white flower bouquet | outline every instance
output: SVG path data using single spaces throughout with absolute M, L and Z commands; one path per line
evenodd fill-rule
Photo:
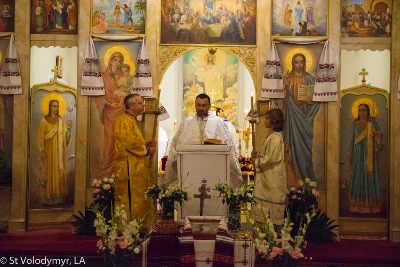
M 115 266 L 129 266 L 134 257 L 141 251 L 141 245 L 144 240 L 140 236 L 139 230 L 142 224 L 144 218 L 133 219 L 129 221 L 123 205 L 115 206 L 114 216 L 112 216 L 111 220 L 107 220 L 104 216 L 103 212 L 97 209 L 94 209 L 96 216 L 94 223 L 96 230 L 96 235 L 102 238 L 96 243 L 99 250 L 103 255 L 105 260 Z
M 271 266 L 296 266 L 297 260 L 304 257 L 302 251 L 307 245 L 305 238 L 308 226 L 313 218 L 316 214 L 316 210 L 313 210 L 305 214 L 306 222 L 303 223 L 302 226 L 293 238 L 291 235 L 293 224 L 290 220 L 289 216 L 285 217 L 284 225 L 281 233 L 283 238 L 277 239 L 277 233 L 275 232 L 273 223 L 267 215 L 263 214 L 264 220 L 262 224 L 257 223 L 251 217 L 249 220 L 253 227 L 254 234 L 253 235 L 253 239 L 257 252 L 261 257 L 266 259 Z

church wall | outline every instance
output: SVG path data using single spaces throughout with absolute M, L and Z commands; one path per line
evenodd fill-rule
M 14 97 L 15 110 L 14 115 L 13 148 L 13 183 L 11 191 L 12 197 L 10 208 L 9 230 L 13 232 L 26 230 L 26 210 L 28 151 L 29 134 L 28 130 L 29 110 L 30 67 L 30 51 L 32 45 L 41 46 L 77 46 L 78 50 L 77 74 L 77 83 L 79 87 L 83 61 L 87 41 L 91 33 L 90 26 L 91 1 L 79 1 L 79 26 L 78 35 L 72 36 L 30 35 L 29 17 L 31 0 L 20 0 L 16 2 L 15 25 L 15 37 L 22 77 L 23 93 Z M 371 47 L 383 47 L 391 49 L 391 55 L 390 102 L 391 106 L 390 153 L 390 238 L 400 241 L 400 161 L 395 159 L 400 158 L 400 136 L 396 133 L 400 132 L 400 120 L 396 119 L 396 114 L 400 114 L 400 101 L 396 99 L 396 93 L 398 75 L 400 71 L 400 43 L 387 41 L 384 44 L 362 39 L 345 40 L 340 38 L 340 16 L 341 10 L 340 1 L 329 1 L 329 41 L 336 54 L 337 77 L 340 82 L 340 49 L 348 47 L 358 47 L 369 43 Z M 326 152 L 326 186 L 321 195 L 320 203 L 330 218 L 338 221 L 339 169 L 339 150 L 337 145 L 339 141 L 339 102 L 331 102 L 326 104 Z M 89 97 L 81 96 L 78 89 L 77 114 L 76 152 L 75 165 L 75 200 L 74 213 L 81 211 L 91 202 L 90 188 L 87 184 L 88 166 L 88 133 Z M 266 0 L 257 0 L 257 46 L 254 50 L 254 58 L 247 57 L 256 61 L 246 65 L 254 80 L 255 99 L 261 98 L 261 79 L 264 66 L 270 47 L 271 9 L 272 1 Z M 163 57 L 163 51 L 159 44 L 161 4 L 159 0 L 147 0 L 146 39 L 152 72 L 154 90 L 160 85 L 165 69 L 165 64 L 160 61 Z M 393 5 L 392 40 L 397 40 L 400 36 L 400 0 L 395 0 Z M 143 126 L 145 137 L 148 140 L 152 133 L 153 116 L 145 117 Z M 260 122 L 256 128 L 256 145 L 261 146 L 262 137 L 265 130 Z M 244 52 L 253 51 L 249 48 L 231 48 L 227 50 Z M 157 168 L 157 163 L 153 161 L 152 175 L 156 178 Z M 371 1 L 372 5 L 377 1 Z

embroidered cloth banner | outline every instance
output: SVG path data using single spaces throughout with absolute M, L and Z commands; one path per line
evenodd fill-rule
M 150 61 L 147 55 L 147 52 L 145 38 L 143 38 L 142 45 L 139 56 L 137 61 L 136 72 L 135 76 L 134 76 L 132 88 L 132 93 L 136 93 L 141 95 L 143 97 L 149 96 L 153 96 L 152 81 L 152 77 L 150 67 Z
M 14 37 L 11 33 L 9 45 L 5 56 L 1 72 L 0 79 L 0 94 L 22 94 L 22 86 L 20 68 L 16 49 L 14 39 Z
M 338 101 L 338 89 L 335 71 L 334 60 L 334 55 L 329 44 L 329 41 L 327 41 L 324 46 L 319 62 L 317 69 L 315 85 L 314 88 L 313 101 L 325 102 L 332 101 Z
M 102 76 L 100 64 L 92 38 L 90 37 L 87 44 L 85 53 L 82 73 L 81 86 L 81 95 L 94 96 L 103 95 L 105 94 L 103 77 Z
M 276 48 L 274 41 L 271 41 L 270 52 L 265 66 L 262 80 L 262 84 L 261 97 L 270 98 L 284 98 L 284 89 L 283 84 L 282 69 L 280 60 Z

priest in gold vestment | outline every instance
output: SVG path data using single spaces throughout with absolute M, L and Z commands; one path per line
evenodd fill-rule
M 143 112 L 144 104 L 139 94 L 131 94 L 125 97 L 124 103 L 126 110 L 123 114 L 118 117 L 113 128 L 113 135 L 115 142 L 115 159 L 114 163 L 115 169 L 115 206 L 122 204 L 125 206 L 125 211 L 136 219 L 142 216 L 146 216 L 143 225 L 146 229 L 154 223 L 156 210 L 152 199 L 145 199 L 144 193 L 146 189 L 152 185 L 152 183 L 148 167 L 149 160 L 147 156 L 155 153 L 156 145 L 155 141 L 150 141 L 146 143 L 140 130 L 138 127 L 136 117 Z

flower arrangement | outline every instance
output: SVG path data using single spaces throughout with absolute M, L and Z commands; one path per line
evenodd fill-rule
M 290 216 L 285 217 L 283 228 L 281 232 L 282 237 L 281 239 L 277 239 L 278 234 L 275 232 L 273 223 L 267 215 L 263 214 L 263 223 L 260 224 L 256 222 L 251 218 L 249 218 L 250 223 L 252 224 L 254 233 L 252 237 L 257 251 L 260 256 L 268 261 L 270 266 L 296 266 L 298 259 L 304 257 L 302 251 L 306 246 L 306 235 L 307 229 L 312 219 L 316 214 L 316 210 L 312 210 L 311 212 L 305 214 L 306 221 L 302 225 L 294 236 L 291 235 L 293 224 L 290 220 Z
M 93 200 L 89 207 L 86 208 L 83 214 L 80 210 L 78 215 L 73 215 L 74 220 L 72 223 L 75 233 L 80 234 L 95 235 L 95 228 L 93 224 L 96 217 L 94 210 L 101 210 L 106 220 L 110 220 L 112 215 L 112 208 L 114 200 L 115 188 L 115 175 L 113 174 L 110 178 L 106 177 L 102 179 L 93 179 L 92 184 L 91 184 L 94 188 L 92 192 Z
M 135 255 L 141 251 L 141 245 L 144 240 L 140 238 L 139 230 L 142 224 L 144 218 L 133 219 L 128 221 L 126 213 L 124 209 L 124 205 L 115 206 L 115 212 L 113 217 L 108 221 L 101 210 L 95 208 L 93 209 L 96 215 L 94 223 L 96 230 L 96 235 L 102 238 L 96 243 L 99 250 L 103 255 L 105 260 L 115 266 L 130 266 L 131 261 L 134 259 Z
M 152 185 L 154 186 L 148 188 L 144 193 L 146 198 L 153 198 L 154 200 L 158 200 L 162 208 L 162 216 L 163 220 L 172 220 L 174 215 L 174 203 L 175 201 L 182 205 L 183 201 L 188 201 L 188 193 L 185 189 L 181 187 L 178 181 L 176 181 L 168 185 L 162 184 L 161 186 L 157 185 Z
M 312 181 L 308 178 L 305 178 L 304 183 L 302 181 L 298 181 L 297 188 L 292 187 L 288 195 L 288 206 L 291 218 L 293 218 L 294 225 L 293 230 L 293 235 L 298 231 L 299 225 L 302 218 L 305 214 L 313 210 L 318 210 L 318 203 L 317 198 L 319 197 L 319 193 L 316 189 L 317 183 Z
M 106 177 L 102 179 L 93 179 L 92 186 L 96 188 L 92 192 L 93 198 L 94 200 L 90 207 L 95 207 L 99 210 L 103 210 L 105 216 L 107 220 L 111 219 L 112 210 L 112 206 L 114 202 L 115 186 L 115 175 L 113 174 L 110 178 Z
M 252 182 L 248 184 L 244 184 L 239 187 L 235 189 L 231 188 L 227 183 L 217 183 L 214 189 L 218 191 L 223 203 L 227 203 L 229 209 L 228 220 L 228 230 L 239 230 L 241 226 L 240 219 L 240 205 L 246 203 L 255 204 L 257 203 L 253 196 L 254 187 L 254 183 Z
M 109 201 L 114 201 L 115 185 L 115 176 L 114 174 L 109 178 L 106 177 L 101 180 L 99 179 L 93 179 L 92 184 L 93 188 L 94 186 L 95 188 L 92 192 L 93 197 L 95 203 L 101 204 L 102 202 L 106 202 L 107 205 Z

